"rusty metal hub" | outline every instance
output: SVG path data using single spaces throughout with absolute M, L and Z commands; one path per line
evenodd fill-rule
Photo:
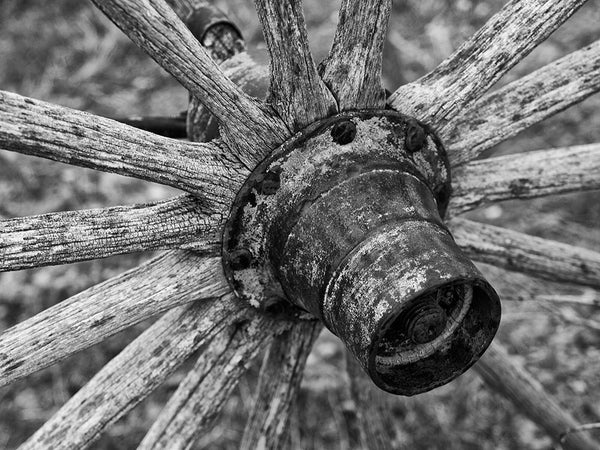
M 474 363 L 491 342 L 499 323 L 500 309 L 497 295 L 455 243 L 442 221 L 451 191 L 449 166 L 444 147 L 431 129 L 412 118 L 387 110 L 340 114 L 314 124 L 284 144 L 254 170 L 237 197 L 223 236 L 224 269 L 227 277 L 236 294 L 256 307 L 304 318 L 318 318 L 345 343 L 377 385 L 388 392 L 409 395 L 425 391 L 450 381 Z

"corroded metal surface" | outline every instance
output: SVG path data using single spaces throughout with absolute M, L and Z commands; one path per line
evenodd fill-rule
M 257 307 L 267 310 L 291 303 L 296 306 L 282 309 L 298 316 L 317 317 L 345 343 L 378 386 L 390 392 L 411 395 L 444 384 L 459 375 L 477 360 L 492 339 L 499 324 L 500 308 L 496 294 L 469 260 L 461 253 L 442 221 L 450 191 L 450 177 L 445 151 L 430 129 L 413 119 L 388 110 L 342 114 L 314 124 L 278 149 L 254 171 L 237 198 L 224 234 L 224 266 L 228 280 L 238 295 Z
M 323 305 L 323 319 L 345 343 L 378 386 L 393 393 L 409 395 L 425 391 L 449 382 L 474 364 L 490 343 L 499 324 L 500 306 L 496 294 L 469 260 L 460 251 L 447 231 L 435 224 L 418 220 L 409 220 L 385 227 L 358 246 L 337 269 L 328 286 Z
M 192 33 L 198 40 L 204 44 L 204 40 L 207 38 L 207 33 L 213 28 L 224 26 L 231 28 L 237 35 L 237 40 L 242 40 L 242 33 L 235 23 L 229 19 L 225 13 L 215 6 L 206 4 L 206 5 L 201 4 L 197 6 L 185 20 L 186 24 Z

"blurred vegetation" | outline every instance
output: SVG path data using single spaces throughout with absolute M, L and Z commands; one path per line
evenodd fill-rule
M 176 114 L 187 107 L 187 93 L 171 78 L 87 2 L 76 0 L 2 0 L 0 11 L 0 89 L 107 116 Z M 500 337 L 514 354 L 580 422 L 600 421 L 600 328 L 581 325 L 580 316 L 600 322 L 599 310 L 559 305 L 551 310 L 539 303 L 506 303 Z M 393 398 L 390 413 L 395 418 L 402 447 L 418 449 L 548 449 L 554 444 L 506 400 L 488 391 L 471 371 L 449 385 L 416 398 Z M 156 200 L 172 196 L 176 191 L 162 186 L 0 151 L 0 218 Z M 502 6 L 502 0 L 408 0 L 395 2 L 385 54 L 384 83 L 389 90 L 419 77 L 437 65 Z M 0 448 L 12 449 L 19 445 L 146 326 L 145 322 L 67 360 L 0 390 Z M 356 437 L 348 431 L 348 417 L 352 407 L 345 392 L 342 349 L 336 338 L 324 332 L 310 356 L 299 400 L 290 424 L 292 448 L 345 450 L 356 447 Z M 0 274 L 0 331 L 5 329 L 70 296 L 139 263 L 152 255 L 136 254 L 85 263 Z M 600 250 L 600 203 L 597 192 L 524 202 L 507 202 L 470 215 L 476 219 Z M 600 141 L 600 99 L 597 95 L 493 149 L 500 154 Z M 501 81 L 500 86 L 600 38 L 600 3 L 590 2 Z M 108 430 L 95 449 L 134 449 L 185 372 L 185 366 L 144 402 Z M 236 448 L 251 404 L 256 380 L 256 368 L 241 383 L 211 432 L 203 437 L 197 448 L 223 449 Z M 312 48 L 318 61 L 326 55 L 335 29 L 339 2 L 304 1 Z M 257 60 L 267 63 L 261 32 L 250 1 L 217 2 L 238 22 Z

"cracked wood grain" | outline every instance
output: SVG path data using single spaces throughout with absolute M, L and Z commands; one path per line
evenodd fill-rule
M 283 2 L 279 0 L 254 0 L 270 56 L 270 65 L 271 71 L 269 96 L 268 101 L 274 108 L 292 131 L 296 131 L 317 120 L 336 112 L 337 106 L 333 97 L 320 77 L 310 51 L 301 0 L 291 0 Z
M 247 421 L 240 446 L 240 450 L 267 449 L 276 450 L 285 447 L 291 408 L 300 387 L 306 361 L 311 351 L 312 347 L 322 328 L 321 322 L 311 321 L 299 321 L 293 325 L 291 329 L 274 338 L 264 359 L 260 373 L 256 396 L 252 411 Z
M 433 71 L 416 81 L 403 86 L 396 90 L 389 99 L 391 106 L 398 111 L 415 117 L 433 126 L 438 126 L 450 120 L 469 103 L 477 99 L 501 77 L 533 49 L 542 42 L 574 13 L 587 0 L 511 0 L 476 33 Z
M 460 114 L 439 132 L 447 148 L 451 166 L 458 166 L 476 158 L 484 151 L 558 112 L 578 103 L 600 90 L 600 40 L 584 48 L 572 53 L 525 76 L 492 93 L 486 95 L 473 104 L 462 110 Z
M 478 161 L 473 161 L 453 171 L 453 193 L 448 210 L 450 215 L 454 216 L 490 203 L 513 199 L 523 199 L 568 193 L 570 192 L 600 189 L 600 143 L 547 150 L 542 150 L 490 158 Z
M 195 302 L 171 310 L 137 338 L 105 366 L 19 449 L 81 449 L 90 447 L 106 428 L 116 421 L 139 403 L 170 376 L 180 365 L 196 351 L 211 342 L 222 330 L 243 319 L 246 313 L 244 305 L 229 294 L 219 299 Z
M 208 215 L 204 213 L 199 200 L 188 194 L 169 200 L 155 203 L 55 213 L 4 220 L 0 220 L 0 271 L 17 270 L 48 265 L 69 263 L 146 250 L 192 247 L 196 250 L 218 253 L 220 247 L 221 227 L 226 218 L 226 209 L 219 214 Z
M 552 281 L 558 281 L 600 288 L 600 253 L 587 249 L 533 236 L 507 229 L 463 219 L 455 218 L 448 223 L 457 243 L 466 254 L 474 260 L 498 266 L 510 270 Z
M 290 134 L 286 124 L 264 105 L 247 95 L 228 79 L 202 46 L 164 0 L 94 0 L 95 4 L 126 34 L 196 97 L 200 99 L 210 111 L 219 121 L 222 127 L 222 136 L 234 154 L 245 164 L 251 167 L 252 154 L 256 152 L 265 152 L 283 142 Z
M 600 330 L 598 322 L 574 315 L 564 316 L 562 308 L 566 305 L 582 305 L 596 308 L 600 307 L 600 290 L 585 286 L 575 285 L 541 279 L 488 264 L 476 262 L 478 268 L 492 285 L 503 302 L 537 302 L 540 306 L 554 314 L 558 314 L 560 319 L 574 324 L 578 326 L 589 327 L 595 330 Z M 561 308 L 556 308 L 555 304 L 561 304 Z
M 60 361 L 77 352 L 93 345 L 116 333 L 172 307 L 186 303 L 220 297 L 229 292 L 229 286 L 223 274 L 220 257 L 201 257 L 190 252 L 174 251 L 160 256 L 140 266 L 92 287 L 12 327 L 0 334 L 0 385 L 4 385 Z
M 339 110 L 347 110 L 369 108 L 383 108 L 385 104 L 385 92 L 381 85 L 381 78 L 383 47 L 386 36 L 392 0 L 343 0 L 340 8 L 338 24 L 332 47 L 328 56 L 320 68 L 323 79 L 336 98 Z
M 489 387 L 512 402 L 518 411 L 524 414 L 539 426 L 558 443 L 562 434 L 568 430 L 580 424 L 563 408 L 558 403 L 526 369 L 512 360 L 506 350 L 501 344 L 494 341 L 474 367 L 474 369 Z M 600 444 L 583 433 L 573 433 L 566 436 L 562 447 L 571 450 L 591 450 L 599 448 Z
M 280 333 L 289 327 L 289 322 L 276 322 L 261 313 L 248 311 L 243 321 L 239 321 L 221 331 L 204 351 L 164 408 L 140 445 L 139 449 L 186 449 L 193 448 L 194 443 L 207 429 L 217 417 L 221 408 L 240 378 L 247 370 L 262 347 L 268 344 L 274 334 Z
M 218 204 L 229 205 L 248 172 L 240 163 L 227 157 L 227 150 L 215 143 L 189 143 L 166 138 L 122 124 L 112 120 L 21 96 L 16 94 L 0 91 L 0 149 L 41 157 L 65 163 L 142 179 L 168 185 L 185 190 L 204 199 L 208 208 Z
M 474 261 L 477 267 L 491 284 L 497 292 L 502 302 L 510 301 L 515 302 L 525 302 L 546 301 L 545 298 L 549 295 L 563 296 L 590 291 L 597 292 L 593 288 L 569 285 L 558 281 L 551 281 L 533 277 L 526 274 L 516 272 L 490 264 Z
M 227 75 L 233 81 L 246 93 L 258 98 L 265 99 L 269 88 L 269 77 L 268 68 L 257 64 L 246 52 L 242 52 L 221 63 L 221 68 Z M 191 97 L 188 109 L 187 129 L 189 139 L 193 141 L 208 141 L 219 136 L 218 120 L 195 98 Z M 252 164 L 257 164 L 263 159 L 262 152 L 257 151 L 253 157 Z

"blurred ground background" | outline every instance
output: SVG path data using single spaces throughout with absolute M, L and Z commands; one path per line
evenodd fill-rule
M 132 44 L 86 0 L 0 0 L 0 89 L 107 116 L 177 114 L 187 107 L 187 94 L 175 81 Z M 551 309 L 538 301 L 505 302 L 500 338 L 558 400 L 582 422 L 600 421 L 600 313 L 595 309 L 557 304 Z M 390 412 L 394 416 L 403 449 L 549 449 L 554 444 L 504 399 L 488 391 L 471 371 L 444 388 L 415 398 L 394 398 Z M 0 218 L 157 200 L 174 195 L 175 191 L 161 186 L 0 151 Z M 430 71 L 501 6 L 503 0 L 407 0 L 395 2 L 385 54 L 385 86 L 391 90 Z M 56 365 L 0 390 L 0 448 L 12 449 L 19 445 L 146 326 L 146 322 Z M 291 421 L 292 448 L 345 450 L 356 447 L 355 439 L 347 430 L 347 421 L 342 350 L 336 338 L 324 332 L 309 360 L 298 405 Z M 68 297 L 149 258 L 151 254 L 137 254 L 78 264 L 0 274 L 0 331 L 7 328 Z M 509 202 L 473 213 L 472 218 L 600 250 L 600 200 L 597 192 L 524 202 Z M 498 146 L 493 152 L 501 154 L 600 141 L 600 96 L 596 96 Z M 600 38 L 600 4 L 590 1 L 572 19 L 501 81 L 500 86 Z M 181 369 L 159 390 L 111 428 L 94 447 L 101 449 L 134 449 L 185 372 Z M 256 370 L 242 382 L 213 429 L 201 441 L 197 448 L 236 449 L 252 399 L 256 378 Z M 326 55 L 335 27 L 339 2 L 304 1 L 311 42 L 317 61 Z M 219 3 L 236 20 L 259 60 L 266 61 L 262 37 L 250 0 L 233 0 Z

